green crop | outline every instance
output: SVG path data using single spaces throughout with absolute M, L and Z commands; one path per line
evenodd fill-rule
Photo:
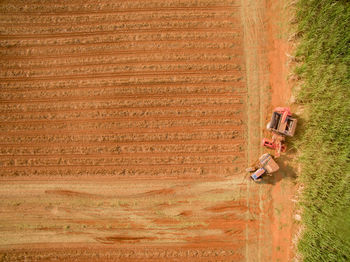
M 296 143 L 301 152 L 300 161 L 302 169 L 299 179 L 305 186 L 300 204 L 303 211 L 302 222 L 306 226 L 298 245 L 299 251 L 305 261 L 350 261 L 350 168 L 349 164 L 350 150 L 350 1 L 344 0 L 299 0 L 297 6 L 298 32 L 301 36 L 300 43 L 295 56 L 303 63 L 294 71 L 301 77 L 303 84 L 298 95 L 298 102 L 305 105 L 304 126 L 301 131 L 299 139 Z

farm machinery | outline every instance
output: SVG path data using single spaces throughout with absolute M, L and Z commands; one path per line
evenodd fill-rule
M 278 158 L 282 152 L 286 152 L 287 147 L 285 143 L 285 139 L 288 135 L 290 137 L 294 136 L 295 131 L 297 123 L 297 119 L 292 117 L 292 114 L 289 108 L 285 107 L 278 107 L 274 109 L 270 122 L 267 125 L 267 130 L 272 131 L 272 138 L 270 139 L 264 138 L 262 142 L 262 146 L 275 150 L 275 154 L 274 158 L 268 153 L 262 155 L 253 165 L 253 166 L 246 169 L 247 172 L 252 172 L 254 173 L 250 176 L 253 181 L 260 181 L 264 173 L 270 174 L 275 172 L 279 170 L 279 166 L 274 159 Z
M 278 165 L 270 154 L 266 153 L 267 154 L 263 154 L 259 159 L 253 166 L 246 169 L 247 172 L 255 172 L 250 176 L 252 180 L 257 181 L 261 179 L 263 174 L 267 173 L 270 174 L 275 172 L 279 170 L 279 166 Z
M 289 108 L 285 107 L 278 107 L 274 109 L 270 122 L 267 125 L 267 130 L 271 131 L 273 135 L 272 134 L 272 139 L 263 138 L 262 145 L 268 148 L 275 150 L 275 157 L 278 158 L 282 152 L 285 152 L 287 148 L 285 144 L 285 137 L 287 136 L 291 137 L 294 136 L 295 131 L 297 123 L 297 118 L 292 118 L 292 114 Z

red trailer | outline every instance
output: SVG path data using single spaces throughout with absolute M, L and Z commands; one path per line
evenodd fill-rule
M 297 119 L 292 117 L 292 114 L 289 108 L 285 107 L 278 107 L 274 109 L 270 122 L 267 125 L 267 129 L 270 131 L 274 132 L 283 136 L 290 136 L 290 137 L 294 136 L 295 131 L 297 123 Z
M 270 122 L 267 125 L 267 130 L 273 132 L 272 139 L 263 138 L 262 145 L 268 148 L 275 150 L 275 157 L 278 158 L 282 152 L 286 151 L 287 147 L 284 143 L 286 135 L 291 137 L 294 136 L 295 131 L 297 123 L 297 119 L 292 117 L 292 113 L 288 107 L 278 107 L 274 109 Z

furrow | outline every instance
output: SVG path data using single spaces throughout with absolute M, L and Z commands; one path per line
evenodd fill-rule
M 63 117 L 57 114 L 51 115 L 46 115 L 32 116 L 25 118 L 22 116 L 16 116 L 0 117 L 0 121 L 4 121 L 1 126 L 28 124 L 32 124 L 31 125 L 43 123 L 66 123 L 73 122 L 77 123 L 82 122 L 100 122 L 107 121 L 105 122 L 128 121 L 137 121 L 156 120 L 154 119 L 163 120 L 190 119 L 218 119 L 226 117 L 231 119 L 234 118 L 238 119 L 242 118 L 243 114 L 242 110 L 237 110 L 233 111 L 231 108 L 225 110 L 203 111 L 196 109 L 180 112 L 173 111 L 169 112 L 156 112 L 152 114 L 150 112 L 146 112 L 141 111 L 137 114 L 124 113 L 124 110 L 118 114 L 114 112 L 109 114 L 99 114 L 99 112 L 93 112 L 96 114 L 88 115 L 79 113 L 78 115 L 71 115 L 63 114 Z M 90 116 L 92 118 L 86 118 L 86 116 Z
M 152 21 L 158 21 L 182 19 L 219 19 L 223 17 L 226 17 L 239 20 L 239 14 L 234 13 L 230 10 L 206 10 L 194 12 L 189 12 L 186 10 L 174 10 L 174 11 L 152 12 L 154 13 L 144 12 L 140 12 L 136 14 L 132 13 L 105 14 L 101 15 L 95 14 L 82 15 L 58 16 L 60 15 L 53 16 L 42 13 L 40 17 L 23 14 L 15 17 L 4 12 L 0 18 L 0 23 L 7 25 L 11 25 L 12 24 L 24 26 L 41 25 L 49 25 L 53 24 L 60 25 L 71 25 L 72 22 L 83 23 L 110 22 L 116 20 L 121 22 L 140 21 L 147 21 L 152 19 Z
M 126 34 L 135 33 L 135 31 L 145 33 L 156 33 L 179 32 L 239 32 L 238 28 L 234 28 L 230 27 L 224 28 L 221 27 L 217 28 L 200 27 L 196 28 L 174 28 L 168 27 L 170 28 L 149 29 L 127 30 L 118 30 L 100 31 L 88 32 L 90 31 L 82 32 L 65 33 L 41 34 L 18 34 L 14 35 L 10 34 L 4 35 L 0 35 L 0 40 L 5 39 L 5 40 L 10 39 L 40 39 L 53 38 L 72 37 L 93 36 L 97 36 L 109 34 Z
M 219 34 L 215 32 L 186 32 L 179 34 L 176 32 L 169 32 L 160 34 L 156 33 L 138 32 L 131 32 L 127 34 L 112 34 L 103 35 L 98 38 L 91 36 L 87 36 L 80 38 L 69 37 L 69 36 L 63 38 L 34 39 L 7 39 L 0 42 L 0 46 L 3 48 L 13 48 L 22 47 L 22 48 L 39 45 L 48 46 L 52 45 L 53 46 L 77 45 L 92 44 L 96 43 L 96 44 L 104 42 L 104 43 L 108 44 L 116 42 L 116 43 L 135 42 L 152 41 L 156 42 L 173 41 L 184 41 L 201 40 L 199 39 L 207 40 L 214 39 L 219 41 L 222 39 L 230 39 L 235 42 L 239 39 L 243 38 L 242 34 L 238 32 L 220 32 Z
M 140 134 L 138 133 L 147 134 L 156 134 L 172 132 L 179 132 L 190 131 L 194 129 L 202 131 L 212 131 L 216 130 L 229 131 L 233 131 L 242 130 L 243 128 L 242 124 L 232 125 L 233 126 L 228 125 L 224 125 L 220 124 L 220 125 L 195 126 L 180 126 L 172 127 L 150 128 L 145 127 L 139 128 L 121 128 L 117 130 L 115 129 L 99 129 L 95 128 L 93 129 L 71 130 L 49 130 L 43 134 L 57 135 L 64 134 L 68 135 L 81 134 L 81 135 L 86 134 L 97 134 L 101 135 L 106 134 L 110 135 L 125 134 L 129 133 L 134 134 Z M 0 132 L 0 136 L 4 134 L 10 135 L 42 135 L 44 131 L 35 131 L 29 130 L 27 131 L 12 131 Z
M 20 135 L 18 134 L 10 136 L 6 135 L 4 136 L 0 136 L 0 144 L 4 145 L 21 144 L 37 144 L 50 143 L 54 144 L 61 143 L 65 144 L 74 143 L 136 143 L 139 141 L 143 142 L 150 141 L 157 143 L 159 141 L 165 141 L 169 140 L 174 142 L 177 141 L 210 140 L 240 140 L 245 137 L 244 133 L 245 129 L 235 130 L 232 129 L 226 130 L 221 127 L 216 130 L 210 129 L 212 130 L 194 129 L 171 132 L 164 132 L 158 131 L 158 133 L 152 132 L 142 132 L 136 133 L 135 131 L 130 133 L 108 134 L 101 132 L 97 134 L 81 134 L 80 132 L 76 134 L 41 134 L 29 136 Z
M 152 90 L 158 91 L 160 88 L 164 93 L 164 90 L 173 89 L 178 91 L 178 93 L 183 92 L 180 88 L 184 88 L 188 87 L 190 89 L 197 88 L 199 89 L 205 87 L 231 87 L 229 86 L 246 89 L 246 83 L 242 80 L 236 80 L 231 82 L 221 82 L 211 81 L 195 83 L 189 82 L 164 82 L 158 83 L 142 82 L 138 83 L 122 84 L 110 86 L 110 85 L 99 86 L 93 85 L 77 86 L 73 88 L 70 86 L 62 86 L 56 87 L 44 86 L 41 88 L 37 88 L 33 87 L 29 88 L 24 87 L 21 89 L 13 87 L 9 88 L 0 88 L 4 92 L 12 92 L 10 93 L 24 92 L 26 93 L 36 91 L 36 92 L 59 91 L 69 92 L 81 91 L 88 92 L 89 90 L 98 91 L 102 91 L 107 89 L 112 90 L 119 89 L 132 90 L 133 94 L 135 90 L 151 90 L 146 93 L 152 93 Z M 206 92 L 210 93 L 210 89 Z
M 187 118 L 179 118 L 177 119 L 169 118 L 165 120 L 154 118 L 150 120 L 136 120 L 132 121 L 128 120 L 104 121 L 75 121 L 65 122 L 67 121 L 59 122 L 27 123 L 4 124 L 0 128 L 0 133 L 31 132 L 37 132 L 41 131 L 45 133 L 58 132 L 56 131 L 67 132 L 85 131 L 87 130 L 91 131 L 95 129 L 96 131 L 100 130 L 120 130 L 132 128 L 138 129 L 143 128 L 154 129 L 173 128 L 180 127 L 184 128 L 189 127 L 206 127 L 216 125 L 221 125 L 223 128 L 227 126 L 239 126 L 243 123 L 242 120 L 235 119 L 226 116 L 222 117 L 211 117 L 195 118 L 191 117 Z
M 241 98 L 246 94 L 244 93 L 236 94 L 228 92 L 226 93 L 220 93 L 210 94 L 206 93 L 184 94 L 167 94 L 135 95 L 120 95 L 108 96 L 86 97 L 60 97 L 48 99 L 34 99 L 28 100 L 30 99 L 10 100 L 0 100 L 0 103 L 7 104 L 13 103 L 17 104 L 36 103 L 62 102 L 73 101 L 103 101 L 107 100 L 109 101 L 127 99 L 133 100 L 136 99 L 167 99 L 172 98 L 176 99 L 187 98 L 191 98 L 196 97 L 196 99 L 203 98 Z
M 15 16 L 28 15 L 35 16 L 50 15 L 61 16 L 84 15 L 90 15 L 94 14 L 103 15 L 111 14 L 128 13 L 145 13 L 164 12 L 185 11 L 189 12 L 208 11 L 228 11 L 226 10 L 238 11 L 240 7 L 231 5 L 225 6 L 212 6 L 202 7 L 198 6 L 194 7 L 167 7 L 145 8 L 124 8 L 120 9 L 100 10 L 76 11 L 42 12 L 44 11 L 37 12 L 23 11 L 19 12 L 6 10 L 5 12 L 0 9 L 0 13 L 3 13 L 7 15 Z
M 221 105 L 217 104 L 216 106 L 215 103 L 211 105 L 204 103 L 202 104 L 198 104 L 192 105 L 194 104 L 180 106 L 174 105 L 166 105 L 144 106 L 122 106 L 118 107 L 110 106 L 104 106 L 89 108 L 64 108 L 44 109 L 39 108 L 35 110 L 35 108 L 28 108 L 21 110 L 16 110 L 18 111 L 13 110 L 8 112 L 3 111 L 0 115 L 0 118 L 6 114 L 9 118 L 13 114 L 21 114 L 26 115 L 34 113 L 50 113 L 50 115 L 53 113 L 65 112 L 69 113 L 70 112 L 96 112 L 96 110 L 121 110 L 125 112 L 128 110 L 133 110 L 152 109 L 157 110 L 162 109 L 166 110 L 166 109 L 182 107 L 180 108 L 187 108 L 195 110 L 195 106 L 201 105 L 199 106 L 204 109 L 217 106 L 221 108 L 229 108 L 242 110 L 242 103 L 226 103 Z
M 61 38 L 70 35 L 76 36 L 97 35 L 100 33 L 103 35 L 113 32 L 115 34 L 126 32 L 128 31 L 145 32 L 145 30 L 152 30 L 151 33 L 155 30 L 162 31 L 175 31 L 179 30 L 184 31 L 188 30 L 192 31 L 199 27 L 199 31 L 217 29 L 218 31 L 230 29 L 238 31 L 235 21 L 230 19 L 219 21 L 214 20 L 198 21 L 186 20 L 178 22 L 174 21 L 152 22 L 144 22 L 122 23 L 118 21 L 111 23 L 103 23 L 94 25 L 76 24 L 67 28 L 62 26 L 42 27 L 29 27 L 27 28 L 11 26 L 10 27 L 4 26 L 0 26 L 0 30 L 4 33 L 2 35 L 12 39 L 18 39 L 18 36 L 28 39 L 36 35 L 40 38 Z
M 96 147 L 86 146 L 68 147 L 70 146 L 62 147 L 52 147 L 52 145 L 46 148 L 36 147 L 38 146 L 26 147 L 6 147 L 0 148 L 0 157 L 11 157 L 15 158 L 23 156 L 30 157 L 61 156 L 77 157 L 109 155 L 110 156 L 127 156 L 141 154 L 146 155 L 156 155 L 160 156 L 164 154 L 172 154 L 176 155 L 189 154 L 200 154 L 213 153 L 219 155 L 222 153 L 232 153 L 244 152 L 242 144 L 231 144 L 220 144 L 215 145 L 199 144 L 165 144 L 161 145 L 157 144 L 151 144 L 141 145 L 137 144 L 127 145 L 101 146 Z
M 167 115 L 177 116 L 182 115 L 194 117 L 208 114 L 211 115 L 219 114 L 222 112 L 229 117 L 235 115 L 240 115 L 242 112 L 242 105 L 233 104 L 231 105 L 204 105 L 199 108 L 195 108 L 191 105 L 187 106 L 166 106 L 142 107 L 112 108 L 114 107 L 98 108 L 100 110 L 84 108 L 77 109 L 57 110 L 52 112 L 42 111 L 34 111 L 2 112 L 0 115 L 0 120 L 5 122 L 38 121 L 66 120 L 89 116 L 95 119 L 99 119 L 107 117 L 161 117 Z M 35 115 L 32 113 L 38 113 Z
M 167 44 L 163 42 L 155 42 L 143 43 L 135 42 L 131 44 L 120 43 L 116 42 L 105 45 L 87 45 L 67 47 L 51 48 L 42 47 L 26 48 L 22 48 L 18 50 L 10 49 L 12 48 L 0 50 L 1 57 L 5 58 L 9 58 L 22 56 L 31 57 L 40 56 L 44 58 L 47 56 L 60 56 L 63 58 L 71 55 L 76 58 L 78 54 L 84 57 L 90 57 L 94 54 L 98 53 L 100 56 L 100 53 L 112 52 L 112 55 L 126 55 L 124 54 L 134 55 L 138 53 L 142 55 L 151 54 L 159 55 L 160 52 L 169 55 L 178 50 L 187 50 L 196 49 L 196 52 L 207 52 L 211 50 L 218 51 L 218 50 L 222 51 L 227 50 L 230 55 L 238 55 L 242 49 L 239 45 L 232 42 L 234 41 L 205 42 L 175 41 Z
M 208 73 L 207 75 L 202 74 L 200 75 L 169 75 L 147 76 L 148 75 L 140 76 L 136 75 L 132 77 L 124 77 L 120 76 L 117 78 L 100 78 L 96 79 L 92 78 L 88 79 L 69 79 L 53 81 L 49 82 L 45 81 L 26 81 L 14 82 L 16 81 L 8 82 L 0 82 L 0 88 L 9 89 L 9 88 L 16 89 L 23 89 L 28 88 L 28 90 L 32 89 L 36 90 L 40 88 L 44 89 L 65 88 L 68 86 L 74 89 L 74 87 L 79 86 L 82 88 L 94 86 L 98 88 L 128 85 L 135 86 L 138 82 L 140 87 L 150 84 L 159 85 L 170 85 L 178 83 L 184 84 L 186 83 L 197 84 L 201 85 L 201 84 L 210 82 L 223 83 L 240 83 L 245 82 L 245 74 L 239 74 L 235 75 L 229 74 L 212 74 Z
M 55 21 L 47 22 L 20 22 L 18 19 L 14 21 L 5 20 L 5 22 L 0 22 L 0 28 L 10 29 L 19 28 L 21 29 L 26 28 L 50 28 L 51 30 L 56 27 L 62 28 L 66 28 L 71 27 L 73 22 L 74 22 L 76 26 L 96 26 L 116 24 L 120 23 L 124 25 L 129 24 L 136 23 L 143 24 L 152 22 L 153 23 L 160 24 L 165 22 L 174 22 L 178 23 L 187 22 L 204 22 L 213 21 L 222 23 L 225 22 L 234 22 L 238 23 L 239 21 L 238 17 L 233 17 L 229 15 L 225 15 L 221 14 L 213 17 L 213 15 L 205 17 L 201 17 L 206 13 L 198 13 L 190 15 L 185 13 L 181 18 L 176 17 L 172 18 L 167 17 L 165 20 L 164 17 L 158 18 L 151 17 L 147 19 L 143 18 L 137 18 L 137 16 L 133 16 L 133 19 L 121 19 L 117 16 L 116 16 L 109 20 L 105 20 L 105 16 L 101 16 L 95 21 L 85 21 L 77 20 L 54 22 Z M 8 17 L 11 18 L 11 16 Z
M 107 143 L 109 146 L 114 148 L 117 146 L 135 146 L 133 145 L 141 146 L 146 145 L 149 147 L 156 145 L 176 145 L 180 146 L 187 145 L 194 145 L 198 144 L 203 145 L 213 145 L 217 146 L 224 145 L 243 145 L 245 141 L 244 139 L 203 139 L 199 140 L 165 140 L 161 141 L 157 140 L 151 141 L 153 140 L 147 141 L 122 141 L 111 143 L 109 142 Z M 36 143 L 24 143 L 4 144 L 0 144 L 0 151 L 2 152 L 7 149 L 11 148 L 15 148 L 26 149 L 24 148 L 32 149 L 36 147 L 39 149 L 45 148 L 50 150 L 50 146 L 56 148 L 62 147 L 62 142 Z M 86 141 L 83 143 L 85 147 L 92 146 L 101 145 L 105 144 L 104 141 L 98 141 L 92 142 Z M 67 148 L 71 147 L 76 148 L 83 145 L 79 142 L 68 142 L 63 147 Z
M 0 78 L 0 82 L 27 81 L 50 81 L 70 79 L 78 79 L 101 78 L 125 77 L 131 77 L 136 75 L 139 76 L 147 76 L 170 75 L 197 75 L 218 74 L 234 74 L 238 72 L 243 72 L 243 70 L 232 70 L 228 71 L 224 70 L 212 70 L 208 71 L 201 70 L 197 71 L 169 71 L 147 72 L 139 72 L 135 71 L 128 74 L 124 72 L 116 73 L 103 73 L 88 75 L 90 74 L 84 74 L 59 76 L 37 77 L 18 77 L 4 78 Z
M 133 165 L 129 164 L 121 165 L 113 164 L 91 165 L 47 165 L 39 166 L 41 165 L 34 166 L 30 166 L 32 168 L 56 169 L 59 168 L 94 168 L 92 167 L 99 168 L 114 167 L 128 169 L 134 167 L 132 166 L 138 167 L 143 169 L 154 168 L 165 167 L 169 168 L 182 166 L 180 167 L 215 167 L 219 168 L 230 167 L 234 164 L 232 163 L 213 163 L 203 162 L 201 163 L 189 163 L 167 164 L 162 164 L 158 163 L 152 164 L 141 164 Z M 29 166 L 22 166 L 7 167 L 5 166 L 0 168 L 4 170 L 17 169 L 28 169 Z M 237 162 L 237 164 L 241 164 L 241 162 Z
M 15 70 L 26 70 L 26 72 L 36 70 L 34 69 L 48 70 L 52 71 L 56 69 L 69 69 L 99 67 L 103 66 L 107 67 L 118 66 L 143 65 L 147 66 L 156 65 L 154 66 L 163 65 L 181 64 L 190 65 L 203 65 L 211 65 L 215 64 L 222 65 L 237 65 L 238 59 L 211 59 L 213 60 L 203 58 L 194 60 L 183 57 L 183 60 L 166 60 L 168 59 L 152 61 L 148 56 L 148 60 L 129 61 L 103 62 L 105 61 L 84 62 L 76 63 L 68 62 L 64 64 L 56 64 L 50 65 L 50 69 L 47 65 L 29 65 L 17 67 L 12 66 L 0 65 L 2 72 L 21 72 Z M 57 71 L 53 72 L 56 73 Z
M 49 178 L 50 181 L 56 178 L 71 177 L 88 177 L 95 176 L 101 179 L 102 178 L 108 176 L 121 178 L 125 177 L 144 178 L 148 180 L 155 178 L 155 179 L 159 179 L 159 177 L 174 177 L 189 178 L 190 176 L 205 177 L 212 177 L 217 179 L 223 176 L 237 174 L 241 173 L 244 168 L 245 163 L 242 161 L 237 161 L 233 164 L 211 164 L 209 163 L 188 165 L 188 164 L 169 165 L 165 164 L 156 165 L 120 166 L 71 166 L 67 167 L 61 166 L 55 166 L 33 167 L 29 170 L 28 167 L 3 168 L 0 177 L 3 178 L 17 177 L 18 178 L 30 176 L 35 178 L 44 177 Z
M 28 70 L 18 69 L 2 70 L 0 77 L 4 78 L 8 78 L 12 77 L 17 78 L 40 78 L 60 76 L 65 77 L 81 75 L 111 74 L 132 74 L 135 72 L 138 74 L 145 74 L 169 72 L 173 71 L 174 73 L 187 71 L 191 72 L 212 71 L 232 71 L 236 70 L 240 71 L 242 70 L 240 65 L 236 63 L 205 63 L 204 61 L 201 63 L 196 63 L 178 62 L 166 64 L 160 64 L 154 63 L 122 65 L 118 64 L 109 64 L 105 65 L 103 64 L 91 66 L 92 65 L 81 65 L 72 67 L 68 66 L 56 68 L 56 71 L 51 68 L 33 69 Z
M 92 51 L 87 53 L 71 54 L 62 54 L 56 55 L 44 54 L 39 56 L 35 55 L 26 54 L 25 56 L 19 56 L 9 55 L 3 54 L 0 59 L 0 60 L 30 60 L 35 59 L 33 60 L 52 59 L 72 58 L 91 57 L 101 56 L 118 55 L 133 55 L 137 54 L 144 55 L 145 53 L 150 54 L 168 54 L 166 53 L 174 54 L 179 53 L 183 54 L 204 53 L 217 53 L 218 51 L 217 49 L 203 48 L 190 48 L 182 49 L 184 48 L 177 49 L 171 48 L 173 49 L 167 49 L 145 50 L 128 50 L 122 51 L 118 50 L 108 51 Z M 220 52 L 224 54 L 228 54 L 234 56 L 239 54 L 240 49 L 236 50 L 231 48 L 220 48 Z
M 118 158 L 122 159 L 126 158 L 147 157 L 147 158 L 162 157 L 166 158 L 172 156 L 178 157 L 195 156 L 217 156 L 215 157 L 236 155 L 241 152 L 237 150 L 238 151 L 210 152 L 168 152 L 170 151 L 164 152 L 143 152 L 121 153 L 117 153 L 111 154 L 113 153 L 87 154 L 37 154 L 23 155 L 25 154 L 19 155 L 12 155 L 0 154 L 1 161 L 8 161 L 5 159 L 16 159 L 18 162 L 22 159 L 33 159 L 38 158 L 43 159 L 47 158 L 58 159 L 93 159 L 98 158 L 102 159 L 109 158 Z
M 19 125 L 34 125 L 32 126 L 43 124 L 47 125 L 56 124 L 60 124 L 72 122 L 79 124 L 83 123 L 118 122 L 123 122 L 152 121 L 160 121 L 158 122 L 169 120 L 173 121 L 180 120 L 191 120 L 195 121 L 200 119 L 205 120 L 215 120 L 232 119 L 232 117 L 225 114 L 220 115 L 216 114 L 207 116 L 200 115 L 192 116 L 146 116 L 136 117 L 121 117 L 109 118 L 101 117 L 100 119 L 96 118 L 83 118 L 61 119 L 49 120 L 45 119 L 39 120 L 15 121 L 7 121 L 1 123 L 0 129 L 6 129 L 13 130 L 8 126 L 14 125 L 12 126 Z

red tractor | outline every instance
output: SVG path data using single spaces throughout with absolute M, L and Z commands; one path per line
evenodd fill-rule
M 290 136 L 290 137 L 294 136 L 295 131 L 297 123 L 297 118 L 292 118 L 292 114 L 289 108 L 285 107 L 278 107 L 274 109 L 271 120 L 267 125 L 267 130 L 272 131 L 273 135 L 271 139 L 264 138 L 262 142 L 263 146 L 270 148 L 275 150 L 275 157 L 278 158 L 281 152 L 285 152 L 287 147 L 284 143 L 285 139 L 285 136 Z
M 250 176 L 252 180 L 257 181 L 261 180 L 264 173 L 270 174 L 275 172 L 279 170 L 279 167 L 277 163 L 276 163 L 271 155 L 267 153 L 265 153 L 260 157 L 258 161 L 257 161 L 250 167 L 245 170 L 248 172 L 252 172 L 254 173 Z

